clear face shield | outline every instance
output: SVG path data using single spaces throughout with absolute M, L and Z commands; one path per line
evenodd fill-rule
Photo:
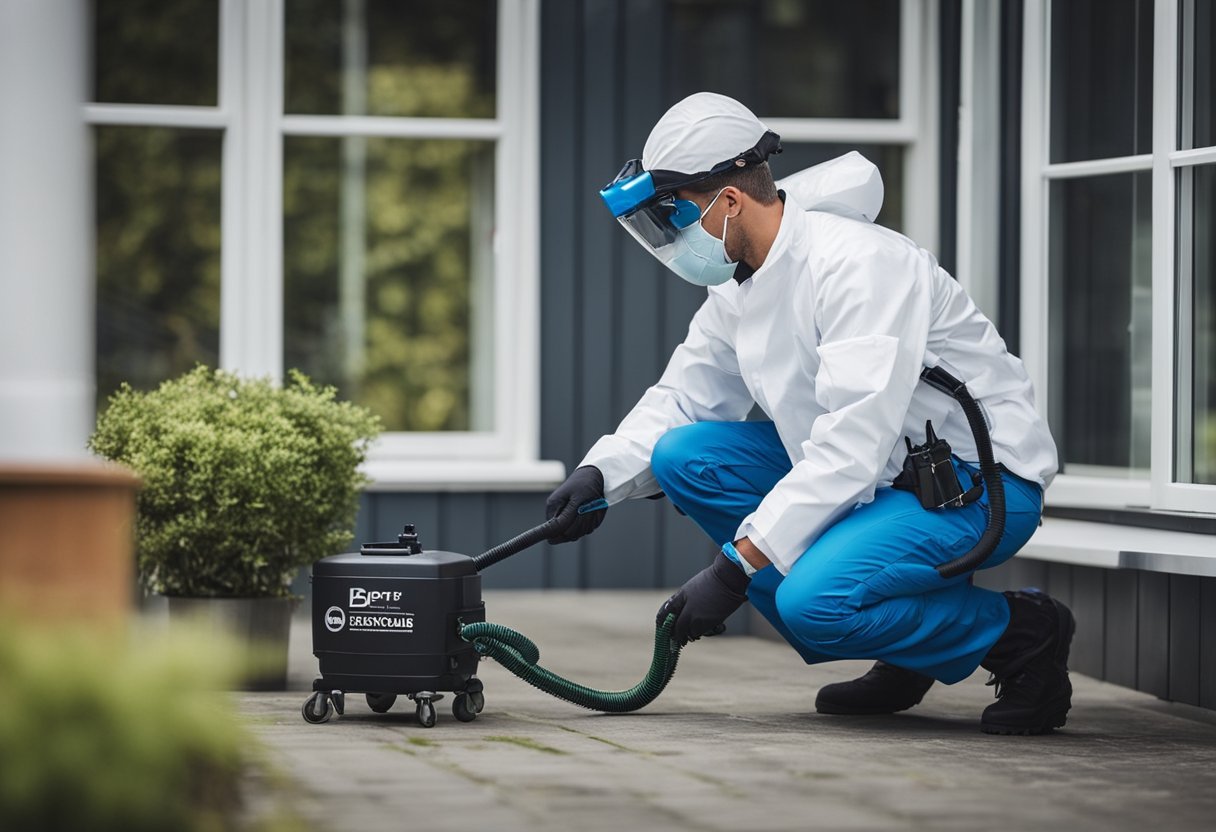
M 654 178 L 650 172 L 642 170 L 640 159 L 628 162 L 614 180 L 599 193 L 619 222 L 632 237 L 665 265 L 677 252 L 680 232 L 701 219 L 701 209 L 691 201 L 678 199 L 671 193 L 656 194 Z
M 634 239 L 667 266 L 686 249 L 680 233 L 701 220 L 702 210 L 695 202 L 676 198 L 674 192 L 678 189 L 735 168 L 763 162 L 772 154 L 782 152 L 778 135 L 768 130 L 754 147 L 736 157 L 722 162 L 707 171 L 689 174 L 658 170 L 645 171 L 639 158 L 627 162 L 611 183 L 600 190 L 599 194 L 618 221 Z

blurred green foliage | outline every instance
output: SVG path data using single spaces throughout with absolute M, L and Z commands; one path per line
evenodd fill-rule
M 145 481 L 138 498 L 137 547 L 140 580 L 150 592 L 186 596 L 290 596 L 289 583 L 298 568 L 341 550 L 351 539 L 359 492 L 367 479 L 357 470 L 380 426 L 377 418 L 361 407 L 337 400 L 333 387 L 319 388 L 294 370 L 287 385 L 279 388 L 266 379 L 245 379 L 201 366 L 146 393 L 124 385 L 110 400 L 89 443 L 92 451 L 132 467 Z
M 492 209 L 492 143 L 444 140 L 354 139 L 288 137 L 285 149 L 285 248 L 286 360 L 380 414 L 389 430 L 466 430 L 470 428 L 471 314 L 472 246 L 479 243 L 488 250 L 491 240 L 472 240 L 471 211 Z M 338 295 L 342 226 L 339 215 L 342 143 L 362 142 L 366 152 L 365 223 L 358 231 L 366 245 L 360 292 L 365 301 L 363 318 L 353 324 L 344 318 Z M 349 325 L 362 326 L 363 354 L 353 357 L 345 347 Z
M 93 23 L 94 101 L 110 103 L 203 106 L 216 106 L 218 101 L 219 29 L 219 1 L 212 0 L 92 0 Z
M 0 830 L 89 830 L 93 832 L 209 832 L 237 828 L 240 817 L 240 778 L 257 750 L 220 690 L 229 682 L 227 657 L 216 652 L 216 640 L 178 631 L 170 640 L 141 639 L 137 649 L 117 639 L 71 631 L 39 631 L 10 621 L 6 630 L 22 636 L 0 640 L 0 817 Z
M 285 112 L 303 114 L 346 114 L 419 117 L 494 118 L 495 112 L 497 45 L 497 1 L 485 0 L 286 0 Z M 344 75 L 344 63 L 352 57 L 344 54 L 344 25 L 362 18 L 360 42 L 366 54 L 366 76 L 355 96 L 364 100 L 362 107 L 347 94 L 346 84 L 357 81 Z
M 96 157 L 97 331 L 97 394 L 99 407 L 124 381 L 139 389 L 150 389 L 161 381 L 188 370 L 198 362 L 217 364 L 219 355 L 221 234 L 220 230 L 221 136 L 218 132 L 147 127 L 103 126 L 93 129 Z

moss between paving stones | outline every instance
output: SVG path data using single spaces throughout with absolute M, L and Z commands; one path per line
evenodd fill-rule
M 490 736 L 485 738 L 486 741 L 512 744 L 542 752 L 557 755 L 566 755 L 567 752 L 545 745 L 531 739 L 524 737 L 502 736 Z

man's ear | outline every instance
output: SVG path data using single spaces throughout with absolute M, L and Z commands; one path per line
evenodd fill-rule
M 721 199 L 725 201 L 726 212 L 727 216 L 733 219 L 738 216 L 742 209 L 743 205 L 742 200 L 744 193 L 734 186 L 727 186 L 722 190 Z

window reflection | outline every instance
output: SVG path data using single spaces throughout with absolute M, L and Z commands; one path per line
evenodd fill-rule
M 1186 149 L 1212 146 L 1216 144 L 1216 62 L 1213 58 L 1213 47 L 1216 43 L 1216 13 L 1210 0 L 1182 0 L 1182 16 L 1185 32 L 1191 32 L 1191 36 L 1182 38 L 1182 62 L 1183 70 L 1180 87 L 1181 96 L 1179 125 L 1180 147 Z
M 1192 350 L 1179 356 L 1181 371 L 1177 400 L 1191 405 L 1179 409 L 1179 481 L 1216 485 L 1216 251 L 1216 165 L 1203 165 L 1179 170 L 1179 293 L 1182 300 L 1179 310 L 1179 328 L 1183 335 L 1181 343 L 1191 342 Z
M 286 0 L 286 113 L 307 114 L 485 118 L 495 117 L 497 3 L 486 0 Z
M 1051 161 L 1055 163 L 1151 153 L 1153 0 L 1069 0 L 1051 3 Z
M 1150 456 L 1151 307 L 1151 172 L 1055 181 L 1051 184 L 1050 287 L 1050 422 L 1066 472 L 1147 478 Z
M 94 135 L 96 152 L 97 390 L 99 404 L 124 381 L 145 390 L 202 362 L 214 365 L 218 362 L 220 287 L 220 228 L 221 138 L 218 132 L 142 127 L 96 127 Z
M 219 34 L 218 0 L 93 0 L 94 101 L 107 103 L 217 106 Z
M 285 361 L 320 381 L 336 385 L 343 396 L 370 407 L 384 419 L 386 430 L 480 430 L 492 427 L 491 325 L 494 144 L 474 141 L 288 137 L 285 144 L 284 187 L 285 231 Z
M 856 0 L 846 3 L 835 0 L 670 0 L 671 44 L 668 66 L 672 84 L 672 101 L 705 89 L 740 99 L 761 117 L 887 119 L 899 118 L 900 0 Z

